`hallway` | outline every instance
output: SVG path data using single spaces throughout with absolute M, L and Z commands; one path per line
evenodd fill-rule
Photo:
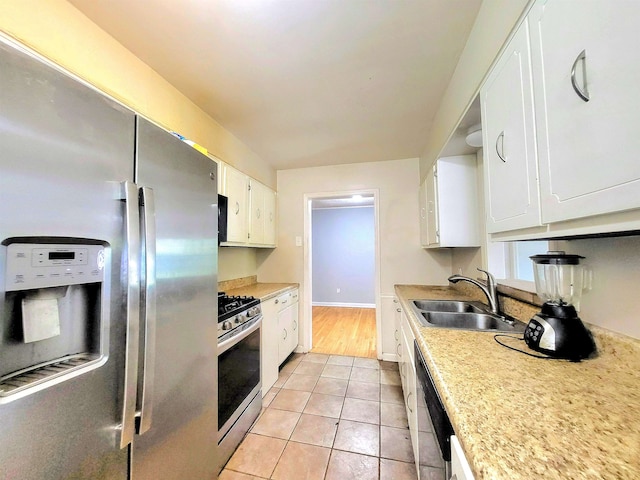
M 376 345 L 376 310 L 372 308 L 363 308 L 312 306 L 313 321 L 313 347 L 311 351 L 315 353 L 371 358 L 377 358 Z

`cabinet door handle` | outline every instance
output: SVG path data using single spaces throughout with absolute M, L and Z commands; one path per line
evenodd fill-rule
M 235 202 L 236 206 L 235 213 L 236 215 L 239 214 L 240 208 L 239 202 L 237 201 Z
M 402 311 L 400 310 L 402 309 L 398 308 L 395 310 L 399 313 Z
M 279 303 L 279 301 L 277 298 L 274 303 L 277 304 Z
M 297 321 L 294 321 L 293 328 L 294 331 L 297 330 L 297 325 L 298 327 Z
M 504 129 L 498 136 L 496 140 L 495 148 L 498 156 L 502 161 L 506 163 L 506 155 L 504 155 Z M 499 149 L 499 145 L 500 143 L 500 147 Z
M 397 328 L 394 332 L 394 336 L 396 341 L 399 339 L 398 336 L 398 331 Z
M 287 338 L 287 330 L 285 329 L 283 329 L 283 335 L 284 333 L 283 340 Z
M 588 102 L 590 99 L 587 83 L 586 64 L 586 50 L 583 50 L 578 56 L 575 60 L 572 66 L 571 71 L 571 80 L 572 86 L 577 95 L 584 101 Z M 576 77 L 576 66 L 581 60 L 583 65 L 583 70 L 582 89 L 578 84 Z
M 413 413 L 413 411 L 410 406 L 409 404 L 409 400 L 413 392 L 409 392 L 407 396 L 407 401 L 406 399 L 407 405 L 408 410 L 409 408 L 410 413 Z
M 257 219 L 260 219 L 261 215 L 260 209 L 258 208 L 256 213 L 257 217 Z
M 397 354 L 400 357 L 402 357 L 402 352 L 400 350 L 401 345 L 399 343 L 396 348 Z

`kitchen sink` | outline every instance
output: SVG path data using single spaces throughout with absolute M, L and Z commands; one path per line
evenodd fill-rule
M 476 330 L 488 330 L 498 332 L 524 332 L 525 325 L 521 322 L 514 320 L 511 324 L 506 320 L 501 319 L 499 316 L 487 313 L 446 312 L 421 312 L 421 318 L 424 318 L 425 322 L 432 326 L 457 329 Z
M 439 300 L 412 300 L 411 302 L 420 322 L 424 326 L 429 327 L 498 332 L 522 333 L 527 325 L 510 317 L 491 313 L 486 305 L 478 302 Z
M 420 310 L 435 312 L 461 312 L 484 313 L 487 311 L 486 306 L 485 306 L 479 302 L 455 301 L 445 300 L 413 300 L 412 303 Z

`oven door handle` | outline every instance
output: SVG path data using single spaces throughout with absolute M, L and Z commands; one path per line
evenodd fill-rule
M 244 339 L 259 329 L 261 325 L 262 315 L 260 315 L 250 321 L 251 326 L 247 328 L 237 335 L 235 335 L 228 339 L 218 344 L 218 355 L 222 354 L 230 348 Z

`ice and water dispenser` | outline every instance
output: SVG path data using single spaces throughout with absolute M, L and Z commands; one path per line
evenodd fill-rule
M 0 403 L 11 400 L 21 393 L 27 393 L 70 378 L 97 367 L 106 361 L 108 342 L 109 301 L 106 293 L 105 272 L 108 268 L 109 248 L 99 241 L 83 239 L 37 238 L 10 238 L 3 242 L 4 292 L 2 320 L 0 324 Z

